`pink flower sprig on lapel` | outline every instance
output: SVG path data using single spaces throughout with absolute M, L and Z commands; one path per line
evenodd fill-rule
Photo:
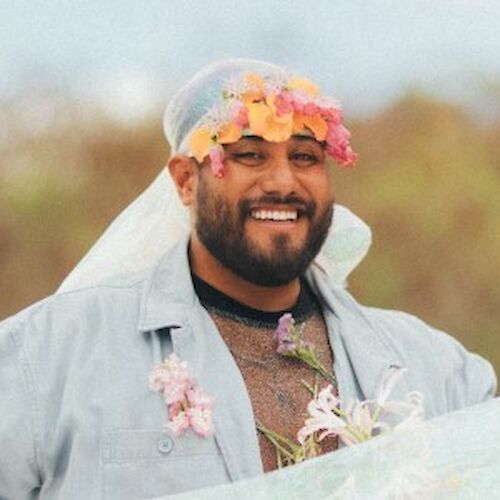
M 212 415 L 212 400 L 196 382 L 189 370 L 187 363 L 180 360 L 175 354 L 171 354 L 160 366 L 153 369 L 149 377 L 149 385 L 151 390 L 162 393 L 167 409 L 167 427 L 177 436 L 182 435 L 190 426 L 197 435 L 205 437 L 212 435 L 214 431 Z

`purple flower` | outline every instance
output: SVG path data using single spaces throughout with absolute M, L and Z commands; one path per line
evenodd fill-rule
M 297 344 L 294 337 L 295 321 L 293 317 L 290 313 L 285 313 L 278 321 L 278 325 L 274 333 L 274 337 L 278 343 L 277 352 L 281 354 L 297 350 Z

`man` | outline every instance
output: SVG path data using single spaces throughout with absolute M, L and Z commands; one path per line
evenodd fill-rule
M 314 377 L 309 367 L 278 352 L 273 332 L 284 312 L 291 312 L 304 345 L 313 345 L 319 362 L 330 372 L 333 389 L 342 401 L 373 398 L 380 379 L 395 366 L 409 369 L 392 396 L 401 399 L 411 390 L 421 391 L 427 418 L 491 398 L 495 391 L 495 377 L 489 364 L 448 337 L 407 314 L 362 307 L 314 261 L 327 237 L 334 209 L 334 195 L 326 157 L 348 166 L 356 161 L 337 104 L 319 95 L 316 86 L 266 63 L 232 60 L 207 68 L 177 94 L 166 115 L 167 133 L 174 153 L 167 166 L 182 202 L 191 213 L 191 232 L 146 271 L 110 277 L 86 286 L 53 296 L 8 320 L 0 328 L 1 400 L 0 498 L 148 498 L 233 481 L 277 468 L 276 451 L 257 426 L 294 439 L 303 422 L 311 395 L 302 382 L 325 387 L 326 381 Z M 320 453 L 337 448 L 335 439 L 321 444 Z M 140 231 L 140 218 L 133 227 Z M 110 261 L 115 255 L 104 252 Z

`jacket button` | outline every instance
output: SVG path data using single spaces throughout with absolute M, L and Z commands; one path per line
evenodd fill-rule
M 162 454 L 167 454 L 172 450 L 173 446 L 173 441 L 170 437 L 166 436 L 164 436 L 159 439 L 157 443 L 157 447 L 158 451 Z

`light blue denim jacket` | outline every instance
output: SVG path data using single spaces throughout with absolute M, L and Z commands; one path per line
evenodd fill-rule
M 261 474 L 262 469 L 252 407 L 241 374 L 206 310 L 201 306 L 192 285 L 185 241 L 168 253 L 154 268 L 139 276 L 116 279 L 94 287 L 50 297 L 0 324 L 0 498 L 20 500 L 27 498 L 66 499 L 135 499 L 172 494 Z M 321 301 L 334 356 L 341 400 L 372 398 L 382 376 L 391 365 L 407 366 L 408 372 L 393 393 L 395 399 L 403 398 L 410 389 L 423 392 L 427 418 L 493 397 L 497 383 L 491 365 L 478 356 L 467 352 L 459 343 L 408 314 L 359 306 L 345 290 L 336 286 L 319 268 L 310 268 L 308 279 Z M 215 437 L 203 438 L 189 432 L 177 438 L 163 428 L 167 412 L 160 396 L 148 389 L 148 374 L 172 351 L 187 361 L 198 382 L 214 400 Z

